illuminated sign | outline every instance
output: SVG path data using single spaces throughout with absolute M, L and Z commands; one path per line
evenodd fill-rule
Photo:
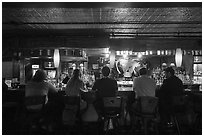
M 35 69 L 39 68 L 39 65 L 32 65 L 32 68 L 37 68 Z

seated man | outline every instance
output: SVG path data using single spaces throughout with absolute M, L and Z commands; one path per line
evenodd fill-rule
M 132 110 L 140 111 L 140 103 L 138 101 L 139 98 L 143 96 L 146 96 L 155 97 L 156 83 L 153 79 L 147 76 L 147 72 L 146 68 L 141 68 L 139 71 L 139 75 L 140 75 L 139 77 L 135 77 L 133 80 L 133 89 L 135 93 L 135 99 L 136 99 L 134 103 L 132 105 Z M 134 120 L 134 114 L 130 113 L 132 120 Z M 141 104 L 143 107 L 142 103 L 143 104 L 146 102 L 141 102 Z M 147 109 L 148 109 L 148 107 L 144 108 Z M 142 101 L 144 100 L 139 100 Z
M 96 92 L 96 100 L 95 104 L 96 110 L 100 113 L 103 107 L 103 97 L 111 97 L 116 96 L 116 91 L 118 90 L 117 81 L 113 79 L 109 78 L 110 71 L 109 67 L 106 66 L 102 68 L 102 73 L 103 77 L 100 79 L 96 80 L 96 81 L 93 86 L 92 90 L 95 90 Z
M 183 84 L 181 80 L 173 74 L 175 73 L 172 67 L 169 67 L 164 70 L 165 71 L 166 79 L 164 80 L 162 85 L 159 91 L 159 96 L 158 94 L 159 100 L 159 110 L 161 117 L 162 121 L 170 122 L 170 114 L 172 102 L 173 96 L 178 96 L 183 95 L 183 90 L 184 92 L 183 85 Z
M 133 84 L 133 89 L 135 92 L 135 98 L 139 97 L 140 96 L 153 96 L 153 97 L 155 96 L 156 82 L 151 78 L 147 76 L 147 72 L 146 68 L 141 68 L 139 71 L 140 76 L 135 78 L 134 77 Z

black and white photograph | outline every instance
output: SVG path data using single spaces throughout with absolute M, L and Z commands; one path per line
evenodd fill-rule
M 2 57 L 1 69 L 2 83 L 2 135 L 202 135 L 202 1 L 166 1 L 162 2 L 152 1 L 84 1 L 8 1 L 1 1 L 2 9 L 2 47 L 1 51 Z

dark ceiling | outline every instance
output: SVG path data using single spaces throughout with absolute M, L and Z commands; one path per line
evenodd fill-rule
M 32 2 L 2 2 L 2 23 L 3 36 L 24 35 L 46 35 L 71 36 L 87 36 L 120 37 L 137 37 L 141 36 L 148 37 L 191 37 L 201 39 L 202 37 L 202 2 L 161 2 L 134 2 L 136 3 L 128 2 L 78 2 L 73 3 L 69 2 L 55 2 L 53 3 L 41 2 L 36 3 Z

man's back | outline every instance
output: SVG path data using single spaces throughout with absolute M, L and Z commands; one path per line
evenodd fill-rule
M 136 93 L 136 96 L 155 96 L 155 94 L 156 84 L 154 80 L 145 75 L 143 75 L 137 78 L 134 78 L 133 85 L 133 89 Z
M 182 95 L 183 93 L 183 86 L 182 82 L 179 78 L 175 76 L 171 76 L 171 77 L 165 80 L 164 81 L 162 86 L 161 87 L 162 92 L 165 92 L 165 94 L 170 95 L 176 96 L 177 95 Z
M 97 90 L 98 96 L 103 97 L 108 97 L 115 96 L 115 94 L 117 90 L 118 86 L 117 88 L 117 83 L 114 79 L 108 78 L 103 78 L 98 80 L 97 80 L 94 85 L 92 89 L 95 90 Z
M 96 100 L 94 104 L 95 107 L 97 112 L 99 115 L 99 117 L 104 114 L 103 108 L 104 110 L 103 99 L 105 97 L 111 97 L 116 96 L 116 92 L 118 88 L 117 83 L 117 81 L 108 77 L 110 73 L 110 69 L 106 66 L 105 65 L 102 69 L 103 78 L 101 79 L 96 80 L 92 88 L 94 90 L 96 90 Z

